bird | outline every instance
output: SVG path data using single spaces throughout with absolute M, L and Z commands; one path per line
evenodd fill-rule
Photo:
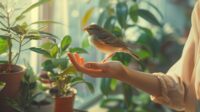
M 113 56 L 118 52 L 122 52 L 130 54 L 132 57 L 138 61 L 140 61 L 140 59 L 133 51 L 125 42 L 114 35 L 110 32 L 109 32 L 100 26 L 96 24 L 92 24 L 87 26 L 82 30 L 87 31 L 90 36 L 89 41 L 101 52 L 106 54 L 107 55 L 103 61 L 102 61 L 103 63 L 110 59 Z

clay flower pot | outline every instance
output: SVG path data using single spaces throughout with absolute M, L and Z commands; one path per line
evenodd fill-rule
M 2 91 L 0 93 L 0 112 L 13 112 L 13 110 L 7 105 L 6 100 L 5 98 L 9 98 L 13 99 L 17 97 L 18 96 L 20 92 L 20 88 L 21 80 L 23 76 L 25 73 L 25 67 L 20 66 L 16 65 L 12 65 L 11 68 L 12 66 L 12 72 L 10 73 L 6 73 L 5 71 L 8 66 L 9 65 L 4 64 L 0 64 L 0 81 L 1 81 L 6 83 L 6 85 Z
M 70 95 L 66 96 L 59 97 L 55 97 L 55 108 L 54 112 L 74 112 L 73 109 L 74 101 L 76 93 L 77 93 L 75 89 L 74 89 Z

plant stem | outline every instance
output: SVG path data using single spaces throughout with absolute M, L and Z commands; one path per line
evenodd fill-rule
M 20 53 L 16 53 L 16 54 L 12 59 L 12 63 L 18 55 Z
M 22 46 L 23 46 L 27 44 L 32 40 L 30 38 L 29 40 L 23 43 Z
M 15 64 L 17 64 L 18 61 L 21 53 L 22 45 L 22 41 L 20 37 L 20 39 L 19 46 L 17 59 L 16 60 Z
M 16 42 L 20 42 L 16 39 L 14 38 L 10 38 L 16 41 Z
M 8 32 L 9 36 L 8 41 L 9 52 L 8 53 L 8 72 L 11 72 L 12 68 L 11 69 L 12 61 L 12 42 L 11 38 L 12 38 L 11 30 L 10 27 L 11 29 L 10 22 L 10 16 L 8 11 L 7 14 L 7 18 Z

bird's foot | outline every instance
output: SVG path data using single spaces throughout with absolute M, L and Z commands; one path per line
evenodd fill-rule
M 106 59 L 106 58 L 102 60 L 101 63 L 105 63 L 110 59 Z
M 105 57 L 101 62 L 101 63 L 105 63 L 106 62 L 117 53 L 115 52 L 114 52 L 110 54 Z

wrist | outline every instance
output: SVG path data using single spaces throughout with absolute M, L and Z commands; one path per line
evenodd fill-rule
M 129 79 L 129 70 L 126 66 L 122 65 L 122 68 L 118 74 L 116 78 L 117 79 L 121 81 L 127 81 L 125 80 Z

